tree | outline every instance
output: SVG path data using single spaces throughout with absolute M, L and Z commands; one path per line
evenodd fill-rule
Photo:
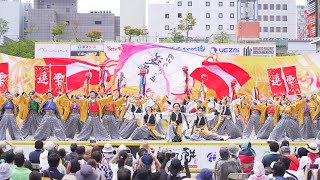
M 72 25 L 71 30 L 72 28 L 72 32 L 75 38 L 76 42 L 80 42 L 81 40 L 79 37 L 78 30 L 79 32 L 79 24 L 80 26 L 79 20 L 78 22 L 77 20 L 73 22 Z
M 5 19 L 0 18 L 0 40 L 1 38 L 4 34 L 8 32 L 9 28 L 8 23 L 9 25 L 8 21 L 4 20 Z
M 100 39 L 102 35 L 102 33 L 98 31 L 93 31 L 89 32 L 85 35 L 91 39 L 91 43 L 92 42 L 97 39 Z
M 37 25 L 33 24 L 29 24 L 31 25 L 28 25 L 27 29 L 24 31 L 27 35 L 28 38 L 28 35 L 30 39 L 31 37 L 31 35 L 36 32 L 38 31 L 38 29 Z
M 173 29 L 171 29 L 169 35 L 171 35 L 171 40 L 175 43 L 179 43 L 183 42 L 184 38 L 181 31 L 179 31 L 175 28 Z
M 189 33 L 197 23 L 196 20 L 197 19 L 193 17 L 192 14 L 186 14 L 186 15 L 181 21 L 180 19 L 180 24 L 178 25 L 178 29 L 186 33 L 186 40 L 188 43 L 189 37 Z
M 55 41 L 56 41 L 55 37 L 63 34 L 66 33 L 65 28 L 65 27 L 69 25 L 69 23 L 64 21 L 59 21 L 61 22 L 58 22 L 55 26 L 51 28 L 51 33 L 53 37 L 52 36 L 54 42 Z
M 137 36 L 143 36 L 148 34 L 147 30 L 143 29 L 136 28 L 132 28 L 129 26 L 125 26 L 124 29 L 126 35 L 129 36 L 129 42 L 131 42 L 132 38 L 132 37 Z
M 3 53 L 14 56 L 20 57 L 33 59 L 34 57 L 35 42 L 33 40 L 29 39 L 24 39 L 18 42 L 12 41 L 8 41 L 4 43 L 2 48 L 0 48 L 0 52 Z
M 231 40 L 229 34 L 225 33 L 227 32 L 221 31 L 219 35 L 218 33 L 218 35 L 214 37 L 214 41 L 217 43 L 229 43 Z

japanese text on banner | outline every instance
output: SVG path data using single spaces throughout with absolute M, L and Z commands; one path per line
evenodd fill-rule
M 296 71 L 296 67 L 294 66 L 289 66 L 287 67 L 283 67 L 284 78 L 287 85 L 287 93 L 288 95 L 292 95 L 301 94 L 301 90 L 297 79 Z
M 286 94 L 286 89 L 284 81 L 282 77 L 282 75 L 281 68 L 275 68 L 273 69 L 269 69 L 267 70 L 268 74 L 269 82 L 272 93 L 275 96 L 280 96 L 284 94 Z
M 51 66 L 51 84 L 52 90 L 51 90 L 54 96 L 56 96 L 60 94 L 66 93 L 66 66 Z
M 47 92 L 50 88 L 50 80 L 49 82 L 50 74 L 50 70 L 49 66 L 34 66 L 35 80 L 35 91 L 40 94 L 43 94 Z

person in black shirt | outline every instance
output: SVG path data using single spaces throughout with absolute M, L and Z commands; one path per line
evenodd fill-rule
M 271 163 L 275 161 L 277 162 L 282 156 L 282 155 L 278 153 L 279 149 L 279 144 L 277 142 L 273 142 L 273 141 L 269 143 L 270 153 L 270 154 L 264 156 L 262 160 L 262 162 L 265 168 L 270 167 Z
M 38 163 L 39 165 L 40 161 L 39 158 L 41 153 L 43 152 L 43 142 L 40 140 L 39 140 L 35 142 L 35 151 L 31 152 L 29 155 L 29 159 L 31 163 Z
M 53 153 L 48 156 L 48 161 L 50 168 L 46 170 L 43 171 L 43 177 L 47 177 L 53 179 L 61 180 L 62 179 L 64 175 L 58 171 L 57 167 L 59 166 L 60 159 L 60 155 L 55 153 Z

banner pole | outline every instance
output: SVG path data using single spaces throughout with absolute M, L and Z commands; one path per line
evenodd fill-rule
M 51 93 L 52 91 L 52 80 L 51 67 L 52 66 L 50 62 L 49 67 L 49 79 L 50 77 L 49 82 L 49 89 Z

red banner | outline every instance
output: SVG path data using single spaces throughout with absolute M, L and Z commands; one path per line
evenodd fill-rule
M 269 82 L 272 93 L 275 96 L 280 96 L 284 94 L 286 94 L 286 89 L 284 81 L 282 77 L 282 75 L 281 68 L 275 68 L 273 69 L 269 69 L 267 70 L 268 74 Z
M 7 63 L 0 63 L 0 94 L 3 94 L 8 91 L 9 77 L 9 64 Z
M 34 66 L 35 80 L 35 91 L 38 93 L 43 94 L 47 92 L 50 88 L 50 80 L 49 82 L 50 76 L 50 70 L 49 66 Z
M 57 95 L 66 93 L 66 66 L 51 66 L 51 90 L 54 96 L 58 96 Z
M 296 67 L 294 66 L 289 66 L 287 67 L 283 67 L 284 78 L 287 86 L 287 93 L 288 95 L 292 95 L 301 94 L 301 90 L 298 81 L 297 82 Z

